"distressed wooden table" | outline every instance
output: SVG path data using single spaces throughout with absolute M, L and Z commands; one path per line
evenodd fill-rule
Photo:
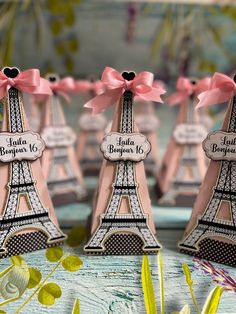
M 41 314 L 45 313 L 70 314 L 76 297 L 79 298 L 81 314 L 132 314 L 145 314 L 145 311 L 141 281 L 141 256 L 129 256 L 125 257 L 117 256 L 95 257 L 85 255 L 82 251 L 82 247 L 73 249 L 65 245 L 63 249 L 67 252 L 79 255 L 83 261 L 83 265 L 79 271 L 74 273 L 67 272 L 60 266 L 49 280 L 57 283 L 62 288 L 62 297 L 56 300 L 55 304 L 50 307 L 44 306 L 37 301 L 36 294 L 20 313 L 34 313 Z M 186 261 L 193 271 L 194 286 L 198 303 L 202 307 L 207 295 L 214 285 L 210 278 L 193 269 L 192 258 L 178 253 L 176 247 L 176 243 L 182 236 L 184 227 L 191 213 L 191 209 L 169 208 L 163 208 L 157 207 L 154 200 L 153 210 L 157 229 L 157 235 L 164 248 L 162 252 L 164 263 L 166 313 L 180 310 L 185 304 L 191 305 L 191 312 L 195 313 L 181 267 L 182 262 Z M 85 203 L 68 205 L 57 209 L 57 213 L 64 230 L 68 231 L 72 226 L 85 221 L 90 213 L 90 203 Z M 39 268 L 44 278 L 55 265 L 46 261 L 44 250 L 23 255 L 29 266 Z M 225 292 L 222 297 L 218 313 L 236 313 L 235 295 L 229 292 Z M 149 256 L 158 307 L 159 305 L 159 294 L 156 256 Z M 33 291 L 28 289 L 21 299 L 4 307 L 8 314 L 13 313 Z M 10 259 L 1 260 L 0 271 L 10 265 Z M 91 178 L 86 180 L 91 192 L 96 183 L 95 179 Z M 230 267 L 223 266 L 232 276 L 236 278 L 236 270 Z M 150 191 L 152 191 L 153 181 L 149 179 Z

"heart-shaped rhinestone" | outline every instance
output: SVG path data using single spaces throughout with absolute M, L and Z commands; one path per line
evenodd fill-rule
M 12 67 L 5 67 L 3 70 L 3 72 L 6 76 L 10 78 L 14 78 L 18 76 L 17 75 L 20 73 L 19 69 L 18 69 L 14 67 L 10 68 Z
M 133 72 L 124 72 L 123 71 L 122 76 L 125 80 L 130 81 L 134 79 L 135 77 L 135 73 Z

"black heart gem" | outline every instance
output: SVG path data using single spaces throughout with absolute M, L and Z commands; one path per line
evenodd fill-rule
M 123 71 L 122 76 L 125 80 L 130 81 L 134 79 L 135 77 L 135 73 L 133 72 L 124 72 Z
M 17 77 L 17 76 L 20 72 L 17 68 L 13 67 L 14 68 L 6 67 L 3 69 L 3 72 L 6 76 L 10 78 L 14 78 Z
M 48 78 L 49 81 L 51 82 L 55 82 L 57 80 L 56 76 L 50 75 Z
M 233 77 L 234 82 L 236 83 L 236 73 Z

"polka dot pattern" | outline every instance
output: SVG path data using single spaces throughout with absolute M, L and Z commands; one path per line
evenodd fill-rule
M 40 231 L 35 231 L 37 232 L 33 232 L 16 235 L 12 236 L 7 243 L 6 248 L 7 246 L 7 253 L 5 254 L 0 255 L 0 258 L 4 258 L 12 256 L 24 254 L 25 253 L 34 251 L 47 248 L 50 247 L 61 245 L 64 243 L 62 242 L 56 242 L 48 244 L 47 242 L 48 238 L 44 233 Z
M 232 266 L 236 267 L 236 245 L 231 244 L 229 243 L 225 243 L 217 240 L 209 239 L 204 239 L 200 242 L 199 247 L 199 251 L 197 252 L 192 251 L 180 248 L 180 252 L 200 258 Z
M 143 248 L 143 242 L 139 236 L 135 234 L 126 234 L 116 233 L 118 234 L 113 234 L 106 240 L 104 244 L 105 248 L 105 251 L 87 252 L 89 255 L 153 255 L 157 254 L 157 250 L 148 251 L 144 251 Z

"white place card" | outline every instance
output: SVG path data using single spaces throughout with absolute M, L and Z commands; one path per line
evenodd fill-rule
M 236 160 L 236 133 L 231 133 L 220 131 L 216 131 L 208 134 L 207 138 L 204 140 L 203 144 L 203 148 L 207 156 L 208 157 L 213 160 L 230 160 L 228 161 Z
M 207 134 L 207 132 L 204 126 L 200 124 L 193 124 L 184 123 L 177 125 L 173 133 L 173 135 L 177 143 L 180 144 L 184 145 L 185 144 L 201 144 L 204 139 L 206 138 Z
M 145 159 L 148 153 L 150 152 L 151 146 L 149 142 L 145 136 L 139 133 L 135 133 L 127 134 L 115 132 L 110 132 L 112 133 L 107 134 L 104 139 L 101 145 L 101 150 L 104 154 L 104 158 L 108 159 L 112 161 L 125 160 L 129 160 L 137 162 Z
M 69 146 L 74 144 L 76 140 L 76 136 L 73 130 L 68 126 L 51 126 L 44 128 L 44 129 L 41 134 L 41 135 L 45 142 L 47 147 L 51 148 L 65 146 Z
M 17 160 L 35 160 L 41 156 L 43 151 L 45 147 L 45 143 L 39 135 L 40 134 L 30 131 L 25 132 L 21 133 L 15 132 L 17 133 L 4 132 L 0 133 L 0 162 L 9 162 Z

